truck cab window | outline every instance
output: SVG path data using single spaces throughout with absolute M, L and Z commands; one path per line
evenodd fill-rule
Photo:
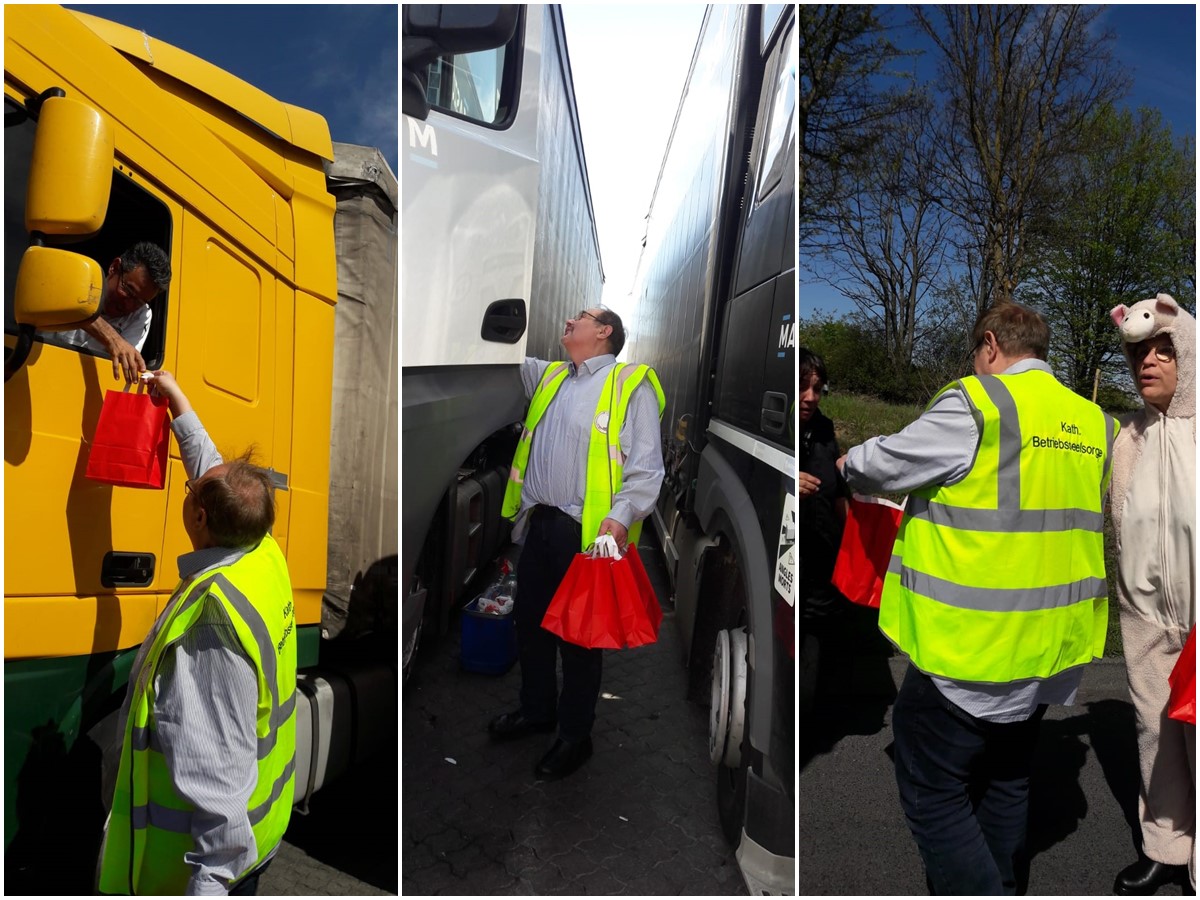
M 104 223 L 99 232 L 83 240 L 61 242 L 64 248 L 96 260 L 105 272 L 114 258 L 138 241 L 151 241 L 171 253 L 172 222 L 167 207 L 119 168 L 114 168 L 109 204 Z M 36 122 L 24 116 L 20 105 L 5 97 L 4 272 L 5 298 L 4 314 L 6 335 L 18 332 L 14 314 L 15 283 L 21 259 L 30 241 L 24 222 L 25 201 Z M 164 326 L 172 284 L 151 303 L 151 327 L 141 351 L 146 364 L 153 368 L 163 361 Z M 94 356 L 105 355 L 82 347 L 62 347 L 68 350 Z M 44 342 L 52 336 L 38 332 L 34 339 Z M 48 244 L 60 243 L 56 239 L 47 239 Z
M 779 185 L 785 166 L 790 166 L 794 155 L 796 116 L 796 60 L 794 54 L 795 32 L 794 28 L 788 35 L 780 57 L 779 73 L 772 101 L 768 137 L 763 146 L 763 155 L 759 168 L 760 176 L 755 198 L 760 201 Z
M 24 227 L 24 216 L 26 193 L 36 123 L 25 117 L 21 107 L 6 96 L 4 102 L 5 121 L 4 144 L 4 311 L 5 333 L 16 333 L 17 329 L 14 314 L 14 293 L 19 262 L 28 244 L 28 235 Z
M 489 126 L 503 128 L 510 121 L 515 110 L 517 89 L 517 62 L 521 57 L 516 47 L 523 29 L 519 26 L 510 44 L 496 49 L 462 54 L 450 54 L 440 57 L 425 68 L 426 99 L 433 108 Z

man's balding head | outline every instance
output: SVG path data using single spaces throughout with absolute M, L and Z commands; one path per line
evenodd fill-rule
M 232 548 L 255 546 L 273 527 L 275 511 L 272 483 L 267 472 L 251 462 L 251 450 L 240 457 L 213 468 L 195 483 L 193 490 L 195 501 L 205 512 L 207 531 L 213 545 Z

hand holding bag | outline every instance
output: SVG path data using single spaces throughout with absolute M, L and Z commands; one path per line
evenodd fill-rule
M 842 539 L 831 580 L 832 584 L 851 602 L 874 608 L 879 608 L 883 586 L 903 512 L 901 507 L 885 499 L 854 495 L 850 502 Z
M 105 396 L 88 458 L 86 478 L 115 486 L 160 489 L 164 487 L 170 436 L 168 404 L 165 399 L 156 404 L 140 383 L 137 393 L 130 393 L 128 384 L 124 391 L 108 390 Z

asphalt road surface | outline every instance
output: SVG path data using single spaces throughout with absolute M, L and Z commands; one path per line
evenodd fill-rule
M 891 753 L 891 704 L 908 664 L 903 658 L 878 653 L 844 653 L 824 666 L 809 729 L 802 727 L 797 804 L 799 819 L 798 889 L 800 895 L 922 895 L 928 893 L 920 857 L 899 805 Z M 1136 804 L 1138 779 L 1133 710 L 1129 700 L 1124 663 L 1120 659 L 1095 662 L 1087 668 L 1075 707 L 1051 707 L 1041 727 L 1031 794 L 1028 895 L 1110 895 L 1117 872 L 1135 860 Z M 1159 895 L 1183 895 L 1184 885 L 1160 888 Z

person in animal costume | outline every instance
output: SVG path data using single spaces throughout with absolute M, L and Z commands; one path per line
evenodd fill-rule
M 1194 890 L 1195 786 L 1195 726 L 1167 717 L 1168 680 L 1195 620 L 1196 433 L 1195 426 L 1196 322 L 1170 295 L 1160 294 L 1130 307 L 1118 306 L 1110 314 L 1120 330 L 1122 349 L 1145 408 L 1125 418 L 1114 446 L 1110 501 L 1118 548 L 1117 592 L 1129 686 L 1135 712 L 1141 778 L 1138 803 L 1142 845 L 1138 860 L 1118 873 L 1113 890 L 1120 895 L 1151 895 L 1162 885 L 1181 881 L 1186 873 Z

